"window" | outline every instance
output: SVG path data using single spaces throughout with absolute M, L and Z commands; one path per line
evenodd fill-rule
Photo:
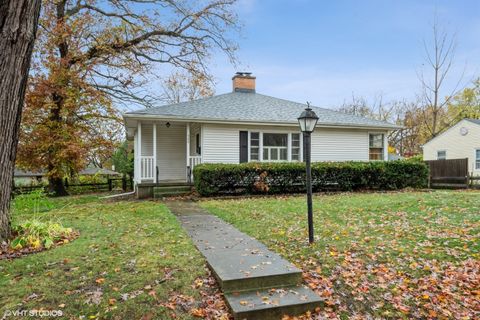
M 475 169 L 478 169 L 476 170 L 480 169 L 480 149 L 476 149 L 475 152 L 476 152 L 475 165 Z
M 370 134 L 369 137 L 369 160 L 383 160 L 384 154 L 384 135 L 382 134 Z
M 196 153 L 199 155 L 201 155 L 201 148 L 200 135 L 198 132 L 196 135 Z
M 300 161 L 300 134 L 298 133 L 292 133 L 291 136 L 291 160 L 294 161 Z
M 445 160 L 446 158 L 446 151 L 444 150 L 440 151 L 437 151 L 437 160 Z
M 300 133 L 271 133 L 255 132 L 249 131 L 249 161 L 301 161 L 301 138 Z
M 259 133 L 257 132 L 251 132 L 250 135 L 250 160 L 253 161 L 258 161 L 260 160 L 259 155 L 260 148 Z
M 264 133 L 263 136 L 263 161 L 288 161 L 288 134 Z

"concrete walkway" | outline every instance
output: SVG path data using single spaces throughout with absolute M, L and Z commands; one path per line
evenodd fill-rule
M 305 312 L 321 305 L 321 301 L 315 293 L 301 284 L 302 280 L 301 270 L 282 258 L 277 254 L 267 249 L 265 245 L 238 230 L 217 217 L 210 214 L 193 202 L 175 200 L 165 202 L 168 207 L 178 218 L 198 249 L 204 256 L 214 275 L 217 279 L 224 293 L 226 300 L 232 311 L 235 319 L 280 319 L 283 314 L 293 315 Z

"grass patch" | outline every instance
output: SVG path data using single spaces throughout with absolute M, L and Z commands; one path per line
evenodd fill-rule
M 429 318 L 457 316 L 474 319 L 474 310 L 479 307 L 475 289 L 479 285 L 480 247 L 480 192 L 437 191 L 433 192 L 366 193 L 324 195 L 314 196 L 315 245 L 309 246 L 307 242 L 306 200 L 303 196 L 201 201 L 202 206 L 243 231 L 263 242 L 271 249 L 279 253 L 303 269 L 306 282 L 320 294 L 335 313 L 347 315 L 360 314 L 386 318 Z
M 163 204 L 156 202 L 106 202 L 93 195 L 52 199 L 35 210 L 30 202 L 18 196 L 13 205 L 13 224 L 17 225 L 33 217 L 45 221 L 57 221 L 80 232 L 80 237 L 74 241 L 51 250 L 9 261 L 0 261 L 0 315 L 7 310 L 22 310 L 39 309 L 62 310 L 65 318 L 139 319 L 144 316 L 158 319 L 171 318 L 174 312 L 179 319 L 193 319 L 188 310 L 200 302 L 200 292 L 192 286 L 197 278 L 206 276 L 204 261 L 178 223 L 176 219 Z M 189 308 L 181 308 L 171 303 L 180 296 L 189 303 Z M 164 306 L 169 300 L 171 308 Z

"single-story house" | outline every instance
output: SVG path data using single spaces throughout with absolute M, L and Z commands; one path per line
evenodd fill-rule
M 14 171 L 14 185 L 17 186 L 22 186 L 35 185 L 39 184 L 46 183 L 46 179 L 44 179 L 44 177 L 45 173 L 42 171 L 38 172 L 23 170 L 15 168 Z
M 480 175 L 480 119 L 463 119 L 423 145 L 423 156 L 424 160 L 456 159 L 464 158 L 468 158 L 469 171 L 475 175 Z
M 192 101 L 160 106 L 129 112 L 123 114 L 128 139 L 133 139 L 135 151 L 134 180 L 137 185 L 150 185 L 165 182 L 190 182 L 192 169 L 199 163 L 238 163 L 254 161 L 303 161 L 302 138 L 297 119 L 307 105 L 257 93 L 255 87 L 256 78 L 249 73 L 237 73 L 233 78 L 233 88 L 232 92 Z M 389 123 L 317 107 L 311 107 L 320 119 L 312 136 L 312 161 L 388 160 L 387 133 L 400 127 Z

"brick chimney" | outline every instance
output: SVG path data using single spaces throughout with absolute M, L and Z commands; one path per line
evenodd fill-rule
M 255 93 L 255 81 L 256 77 L 252 76 L 250 72 L 236 72 L 235 76 L 232 78 L 233 86 L 233 91 L 236 92 L 248 92 Z

